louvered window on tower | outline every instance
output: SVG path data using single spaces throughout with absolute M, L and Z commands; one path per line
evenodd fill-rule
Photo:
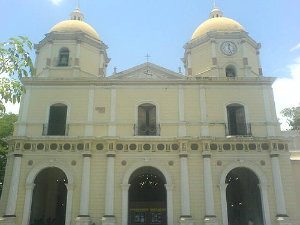
M 235 77 L 236 77 L 236 70 L 234 66 L 230 65 L 226 67 L 226 77 L 232 77 L 230 78 Z
M 65 67 L 63 66 L 68 66 L 69 62 L 69 52 L 68 48 L 64 48 L 60 49 L 59 53 L 58 66 Z

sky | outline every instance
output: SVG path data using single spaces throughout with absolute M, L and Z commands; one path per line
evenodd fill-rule
M 108 69 L 108 74 L 112 73 L 114 66 L 119 71 L 124 70 L 147 61 L 145 56 L 149 53 L 151 62 L 178 72 L 178 67 L 183 67 L 181 60 L 184 53 L 183 45 L 190 40 L 193 32 L 202 22 L 206 20 L 213 6 L 213 0 L 97 0 L 79 0 L 80 9 L 85 14 L 85 21 L 94 27 L 99 34 L 102 41 L 109 47 L 108 54 L 111 59 Z M 294 0 L 253 0 L 249 1 L 233 0 L 216 0 L 216 5 L 223 11 L 224 16 L 234 19 L 243 25 L 253 39 L 262 44 L 261 53 L 261 59 L 264 75 L 278 78 L 273 85 L 277 114 L 285 107 L 299 106 L 300 100 L 300 0 Z M 22 35 L 28 37 L 32 42 L 37 43 L 42 40 L 44 36 L 56 23 L 69 18 L 69 14 L 78 5 L 78 0 L 0 0 L 0 22 L 1 26 L 0 37 L 0 43 L 11 37 Z M 18 106 L 9 105 L 8 109 L 13 112 L 17 112 Z

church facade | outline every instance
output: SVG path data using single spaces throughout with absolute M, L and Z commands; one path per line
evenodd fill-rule
M 281 136 L 275 110 L 272 88 L 273 78 L 263 76 L 259 58 L 260 44 L 251 38 L 242 25 L 224 16 L 221 10 L 214 8 L 211 12 L 209 18 L 200 25 L 186 44 L 183 60 L 185 74 L 175 72 L 148 62 L 110 76 L 105 75 L 110 60 L 107 55 L 107 47 L 93 28 L 83 21 L 83 15 L 78 8 L 71 14 L 71 18 L 55 25 L 36 47 L 36 76 L 22 80 L 26 90 L 22 100 L 19 117 L 13 137 L 9 140 L 10 146 L 0 209 L 2 216 L 0 224 L 23 225 L 208 225 L 296 225 L 300 223 L 299 210 L 295 196 L 295 190 L 287 139 Z

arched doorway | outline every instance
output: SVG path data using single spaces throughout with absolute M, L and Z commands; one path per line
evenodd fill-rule
M 227 186 L 226 191 L 227 209 L 228 217 L 228 225 L 247 225 L 251 224 L 256 225 L 263 225 L 263 214 L 262 207 L 261 194 L 259 186 L 259 180 L 255 173 L 247 168 L 239 167 L 230 171 L 226 177 L 226 182 Z
M 65 225 L 66 209 L 67 194 L 67 190 L 66 185 L 68 182 L 67 178 L 64 172 L 60 169 L 55 167 L 47 168 L 39 172 L 34 181 L 35 186 L 33 191 L 32 200 L 30 219 L 30 225 Z
M 130 188 L 129 187 L 128 206 L 129 207 L 128 214 L 128 224 L 133 225 L 167 225 L 167 195 L 165 186 L 166 182 L 164 175 L 157 169 L 149 166 L 150 167 L 143 167 L 136 170 L 131 176 L 129 180 Z

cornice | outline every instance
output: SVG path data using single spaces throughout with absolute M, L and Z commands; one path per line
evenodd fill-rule
M 138 85 L 256 85 L 272 85 L 276 78 L 272 77 L 242 77 L 233 78 L 205 77 L 185 77 L 181 79 L 150 80 L 134 80 L 116 79 L 112 79 L 108 77 L 97 77 L 93 78 L 89 77 L 67 78 L 60 78 L 38 77 L 30 78 L 23 78 L 22 83 L 26 86 L 82 86 L 92 85 L 99 86 L 109 86 L 113 85 L 115 86 Z
M 215 41 L 225 39 L 240 39 L 241 41 L 245 41 L 251 45 L 253 47 L 257 49 L 261 49 L 259 48 L 262 46 L 249 36 L 247 32 L 232 32 L 228 33 L 219 31 L 211 31 L 200 37 L 195 39 L 193 39 L 188 42 L 184 45 L 184 49 L 187 51 L 193 48 L 209 41 Z
M 98 40 L 94 39 L 87 35 L 83 32 L 61 33 L 56 32 L 53 32 L 45 34 L 45 38 L 39 42 L 40 43 L 34 45 L 34 46 L 37 51 L 44 46 L 49 43 L 53 43 L 56 41 L 67 41 L 82 42 L 87 43 L 94 47 L 101 49 L 99 50 L 104 50 L 108 49 L 108 47 L 105 43 L 100 40 Z

